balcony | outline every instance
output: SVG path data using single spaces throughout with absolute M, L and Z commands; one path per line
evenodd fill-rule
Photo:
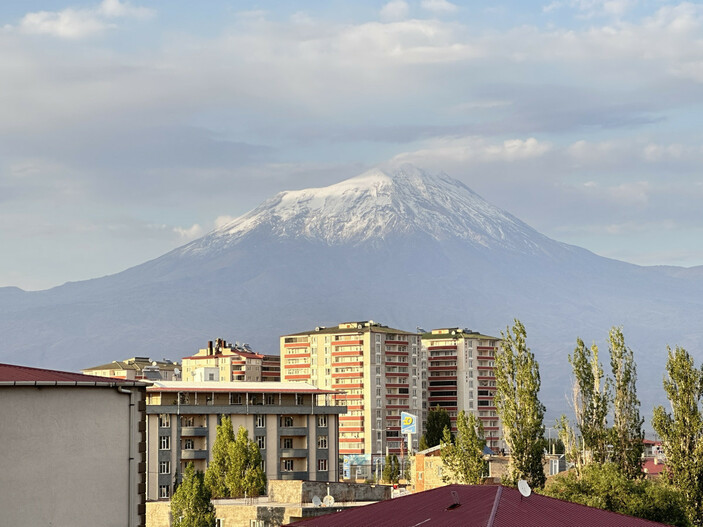
M 309 473 L 306 471 L 291 471 L 289 472 L 281 472 L 280 479 L 283 480 L 309 480 Z
M 280 458 L 308 458 L 308 449 L 304 448 L 280 448 Z
M 181 460 L 198 460 L 202 459 L 203 460 L 207 459 L 208 455 L 208 450 L 197 450 L 190 449 L 186 450 L 181 450 Z
M 281 435 L 290 436 L 308 436 L 308 431 L 307 427 L 297 427 L 280 427 L 279 430 Z
M 208 428 L 206 427 L 185 426 L 181 428 L 181 436 L 207 436 L 208 432 Z

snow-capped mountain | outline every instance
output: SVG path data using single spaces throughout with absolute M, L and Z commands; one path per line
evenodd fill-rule
M 11 287 L 0 290 L 0 361 L 60 368 L 77 369 L 136 355 L 180 359 L 216 336 L 250 343 L 257 352 L 276 353 L 278 335 L 351 320 L 372 320 L 403 329 L 462 326 L 498 336 L 517 316 L 526 324 L 529 342 L 541 365 L 545 403 L 556 411 L 564 411 L 569 372 L 566 356 L 572 351 L 577 337 L 602 344 L 611 325 L 623 325 L 627 342 L 635 351 L 640 373 L 640 395 L 646 406 L 662 398 L 661 379 L 668 344 L 681 344 L 696 354 L 703 343 L 703 274 L 672 267 L 648 268 L 602 258 L 586 250 L 551 240 L 509 214 L 489 204 L 463 184 L 444 174 L 430 175 L 411 165 L 375 170 L 328 187 L 280 193 L 243 216 L 201 238 L 156 259 L 109 277 L 69 284 L 42 292 L 24 292 Z

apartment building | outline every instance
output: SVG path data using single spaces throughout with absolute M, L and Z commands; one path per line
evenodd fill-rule
M 336 481 L 338 472 L 338 416 L 346 411 L 346 407 L 331 404 L 331 398 L 335 392 L 300 383 L 263 382 L 156 382 L 147 389 L 147 500 L 170 499 L 174 484 L 183 473 L 187 463 L 193 463 L 197 470 L 206 470 L 216 436 L 216 430 L 222 415 L 230 416 L 235 432 L 243 425 L 261 450 L 267 479 L 295 479 L 315 481 Z
M 357 455 L 384 456 L 386 452 L 400 454 L 405 447 L 401 443 L 407 439 L 401 436 L 401 412 L 408 412 L 417 416 L 419 424 L 418 433 L 412 438 L 416 450 L 424 418 L 426 375 L 426 363 L 418 334 L 388 327 L 372 321 L 342 323 L 333 327 L 318 327 L 312 330 L 282 336 L 280 340 L 282 378 L 286 381 L 306 382 L 322 388 L 338 390 L 342 392 L 334 398 L 336 404 L 345 404 L 348 409 L 347 414 L 340 417 L 339 441 L 341 455 Z
M 110 363 L 88 368 L 81 370 L 83 374 L 104 377 L 108 377 L 127 380 L 161 380 L 165 381 L 180 380 L 180 365 L 176 362 L 166 359 L 159 361 L 153 361 L 148 357 L 134 357 L 121 361 L 114 361 Z
M 487 446 L 496 449 L 504 448 L 501 423 L 497 414 L 494 400 L 496 387 L 495 368 L 495 356 L 500 344 L 500 338 L 487 336 L 467 329 L 455 328 L 441 328 L 422 334 L 422 347 L 426 350 L 428 363 L 428 407 L 432 409 L 438 406 L 448 411 L 452 422 L 452 430 L 456 433 L 456 418 L 459 411 L 471 412 L 479 418 L 483 424 Z
M 223 339 L 218 339 L 214 342 L 209 340 L 207 347 L 199 350 L 195 355 L 183 358 L 182 363 L 183 372 L 182 379 L 187 382 L 221 381 L 272 382 L 280 382 L 280 357 L 273 355 L 265 355 L 253 352 L 247 344 L 228 343 Z
M 4 364 L 0 364 L 0 442 L 4 452 L 0 474 L 0 524 L 10 526 L 27 525 L 87 527 L 98 525 L 106 527 L 142 527 L 146 524 L 144 485 L 146 475 L 145 410 L 146 384 L 142 382 L 82 375 L 75 373 Z

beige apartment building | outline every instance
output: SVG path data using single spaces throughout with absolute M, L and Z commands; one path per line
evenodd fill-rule
M 161 380 L 165 381 L 180 380 L 180 365 L 176 362 L 165 359 L 158 361 L 153 361 L 148 357 L 133 357 L 122 361 L 113 361 L 109 363 L 81 370 L 83 374 L 104 377 L 108 377 L 127 380 Z
M 401 432 L 401 412 L 407 412 L 417 416 L 418 430 L 413 436 L 414 450 L 416 450 L 424 419 L 426 375 L 426 363 L 418 334 L 388 327 L 372 321 L 342 323 L 333 327 L 318 327 L 312 330 L 282 336 L 280 340 L 282 376 L 283 380 L 310 383 L 321 388 L 338 390 L 342 392 L 335 397 L 335 403 L 347 405 L 348 413 L 340 417 L 339 442 L 341 455 L 367 455 L 376 458 L 390 453 L 401 454 L 405 449 Z
M 496 387 L 495 368 L 495 355 L 499 348 L 500 338 L 487 336 L 470 330 L 457 328 L 441 328 L 422 334 L 422 347 L 427 352 L 428 368 L 428 407 L 432 409 L 438 406 L 449 413 L 452 423 L 452 430 L 456 433 L 456 416 L 461 410 L 472 413 L 478 417 L 483 424 L 487 446 L 495 450 L 505 446 L 502 440 L 502 426 L 497 414 L 494 400 Z
M 207 347 L 199 350 L 195 355 L 183 358 L 182 363 L 182 379 L 187 382 L 223 381 L 270 382 L 280 382 L 280 357 L 273 355 L 265 355 L 253 352 L 246 344 L 228 343 L 223 339 L 218 339 L 214 342 L 209 340 Z
M 156 382 L 147 388 L 147 500 L 169 499 L 174 485 L 184 472 L 186 464 L 193 463 L 196 470 L 206 470 L 216 436 L 216 429 L 223 415 L 230 416 L 235 432 L 243 425 L 261 450 L 266 475 L 269 480 L 279 479 L 321 481 L 337 481 L 339 467 L 338 430 L 338 416 L 346 411 L 346 407 L 332 404 L 333 391 L 321 389 L 308 384 L 273 382 Z

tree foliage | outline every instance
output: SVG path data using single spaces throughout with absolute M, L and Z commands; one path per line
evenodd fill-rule
M 234 442 L 234 434 L 231 419 L 226 416 L 222 416 L 221 421 L 217 428 L 216 438 L 211 451 L 212 455 L 205 474 L 205 482 L 211 492 L 213 497 L 218 498 L 230 497 L 226 483 L 226 476 L 230 469 L 229 445 Z
M 575 461 L 578 466 L 582 466 L 590 461 L 604 463 L 608 456 L 608 438 L 607 416 L 609 408 L 609 384 L 608 379 L 603 379 L 604 375 L 602 367 L 598 359 L 598 347 L 594 343 L 589 350 L 580 338 L 577 338 L 577 344 L 573 354 L 568 357 L 574 375 L 573 398 L 573 404 L 577 427 L 580 434 L 582 443 L 578 450 L 580 454 Z
M 212 451 L 212 458 L 205 475 L 205 482 L 214 497 L 225 498 L 247 496 L 257 496 L 266 492 L 266 479 L 262 466 L 262 459 L 260 451 L 256 443 L 248 438 L 248 433 L 246 429 L 240 426 L 235 438 L 230 418 L 224 415 L 217 429 L 217 435 Z
M 400 463 L 396 454 L 392 455 L 386 455 L 386 461 L 383 472 L 383 479 L 388 483 L 394 484 L 398 483 L 400 475 Z
M 231 497 L 252 496 L 257 496 L 266 492 L 266 478 L 262 468 L 262 457 L 257 444 L 248 438 L 248 431 L 240 425 L 235 439 L 228 447 L 230 466 L 225 481 Z
M 609 342 L 611 362 L 613 377 L 613 426 L 611 430 L 610 441 L 612 445 L 612 461 L 630 478 L 639 477 L 642 472 L 641 466 L 642 460 L 644 433 L 642 429 L 644 419 L 640 417 L 639 408 L 640 403 L 636 394 L 636 367 L 632 350 L 626 346 L 621 328 L 613 327 L 609 334 Z
M 215 527 L 215 514 L 214 507 L 211 501 L 211 493 L 204 481 L 203 472 L 195 471 L 192 464 L 187 465 L 182 482 L 178 487 L 171 500 L 171 510 L 174 527 Z
M 683 497 L 679 490 L 672 486 L 664 479 L 653 481 L 645 479 L 632 479 L 623 474 L 619 467 L 612 463 L 594 463 L 584 466 L 580 477 L 572 471 L 555 476 L 547 485 L 543 492 L 545 495 L 576 503 L 650 520 L 683 527 L 689 525 L 686 515 Z
M 442 480 L 447 483 L 474 484 L 481 484 L 486 470 L 483 452 L 486 442 L 484 438 L 483 426 L 473 413 L 466 414 L 462 409 L 457 418 L 457 433 L 453 444 L 449 428 L 445 428 L 441 451 L 441 456 L 445 470 Z
M 526 332 L 522 323 L 516 319 L 512 330 L 508 327 L 501 343 L 501 349 L 496 355 L 495 365 L 496 381 L 496 406 L 503 425 L 504 439 L 510 451 L 511 457 L 506 483 L 515 485 L 519 479 L 526 479 L 531 486 L 539 488 L 544 487 L 543 452 L 545 447 L 543 419 L 545 408 L 539 400 L 538 395 L 541 383 L 538 364 L 526 344 Z
M 427 445 L 426 448 L 430 448 L 440 444 L 442 441 L 445 427 L 449 427 L 451 430 L 451 421 L 448 412 L 444 409 L 438 406 L 429 411 L 425 425 L 425 432 L 423 436 Z
M 662 406 L 655 408 L 652 423 L 653 427 L 662 440 L 662 445 L 666 456 L 668 472 L 674 485 L 680 489 L 685 498 L 688 517 L 693 525 L 703 526 L 703 417 L 701 413 L 701 399 L 703 395 L 703 372 L 695 367 L 693 359 L 684 348 L 677 347 L 674 351 L 668 348 L 667 376 L 664 380 L 664 388 L 671 406 L 672 414 L 667 413 Z

